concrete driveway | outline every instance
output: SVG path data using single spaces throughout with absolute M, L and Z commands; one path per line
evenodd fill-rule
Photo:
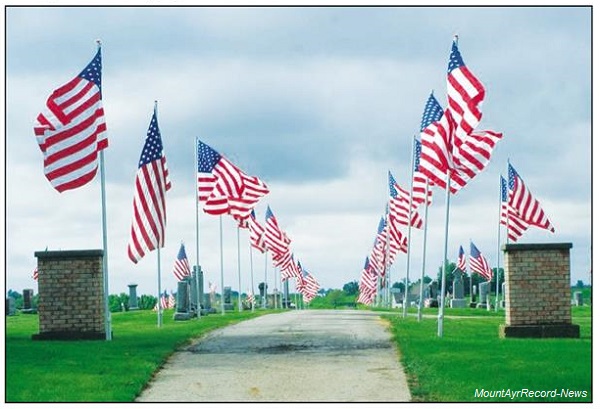
M 393 402 L 410 402 L 410 394 L 405 375 L 399 361 L 399 355 L 386 328 L 386 324 L 375 312 L 352 310 L 302 310 L 262 316 L 214 331 L 184 350 L 175 353 L 167 362 L 136 401 L 141 402 Z

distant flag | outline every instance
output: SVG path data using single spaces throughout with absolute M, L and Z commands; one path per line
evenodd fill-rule
M 166 223 L 166 206 L 165 199 L 166 193 L 171 187 L 163 146 L 157 120 L 156 107 L 155 107 L 139 162 L 136 175 L 133 205 L 133 219 L 131 229 L 130 240 L 128 246 L 128 256 L 135 264 L 145 255 L 146 251 L 151 251 L 157 248 L 164 247 L 164 242 Z
M 377 273 L 371 268 L 369 259 L 370 258 L 366 257 L 364 266 L 361 275 L 359 285 L 359 296 L 357 302 L 367 305 L 372 304 L 377 292 Z
M 508 202 L 508 192 L 507 183 L 503 176 L 500 176 L 501 188 L 501 200 L 500 223 L 502 225 L 507 226 L 507 235 L 510 241 L 516 241 L 525 231 L 528 227 L 528 224 L 516 216 L 513 210 L 509 211 Z
M 547 217 L 540 203 L 531 193 L 528 189 L 525 184 L 512 165 L 509 162 L 508 169 L 508 183 L 509 187 L 508 202 L 509 226 L 513 223 L 512 211 L 514 214 L 514 218 L 530 225 L 549 230 L 554 233 L 555 229 Z
M 471 241 L 471 252 L 469 261 L 471 271 L 479 274 L 483 277 L 488 281 L 492 280 L 493 275 L 492 271 L 486 259 Z
M 288 249 L 291 242 L 285 233 L 280 228 L 276 218 L 269 206 L 268 205 L 266 213 L 265 232 L 264 237 L 266 248 L 275 254 L 283 254 Z
M 310 302 L 317 294 L 320 287 L 318 282 L 313 275 L 304 269 L 302 269 L 300 273 L 302 281 L 301 292 L 303 296 L 303 300 L 306 302 Z
M 168 308 L 173 309 L 175 308 L 176 304 L 175 296 L 174 296 L 173 292 L 170 292 L 168 299 Z
M 414 143 L 415 148 L 414 151 L 414 165 L 412 186 L 413 202 L 417 204 L 425 203 L 429 206 L 432 202 L 433 190 L 427 186 L 429 183 L 428 178 L 420 170 L 421 143 L 418 139 L 415 138 Z
M 251 246 L 263 253 L 267 250 L 266 249 L 264 237 L 265 229 L 256 219 L 254 210 L 253 209 L 250 215 L 249 222 L 250 242 Z
M 467 271 L 466 270 L 466 259 L 464 251 L 462 245 L 461 245 L 459 249 L 457 263 L 456 267 L 462 271 L 463 272 Z
M 191 271 L 188 259 L 185 250 L 184 244 L 181 243 L 179 251 L 174 264 L 173 274 L 174 274 L 178 281 L 180 281 L 187 277 L 191 276 Z
M 198 161 L 197 177 L 198 183 L 198 200 L 204 204 L 203 209 L 206 213 L 213 215 L 229 214 L 242 219 L 248 217 L 252 209 L 262 197 L 269 193 L 269 189 L 264 182 L 257 177 L 247 175 L 223 156 L 201 141 L 198 141 L 198 149 L 197 153 Z
M 157 311 L 159 307 L 158 307 L 160 302 L 160 308 L 163 310 L 167 309 L 169 305 L 169 297 L 166 292 L 162 293 L 160 298 L 155 305 L 153 309 L 155 311 Z
M 408 225 L 410 216 L 410 225 L 419 229 L 423 227 L 423 222 L 416 208 L 417 203 L 413 202 L 413 209 L 409 213 L 410 203 L 410 193 L 399 186 L 390 171 L 388 171 L 388 180 L 390 196 L 389 203 L 389 211 L 390 217 L 400 225 Z
M 47 99 L 45 108 L 37 117 L 34 129 L 34 133 L 44 158 L 44 174 L 54 188 L 59 192 L 80 187 L 92 180 L 96 174 L 98 152 L 106 148 L 108 143 L 101 91 L 101 73 L 102 67 L 101 50 L 99 47 L 96 55 L 78 76 L 55 90 Z
M 250 290 L 247 291 L 246 301 L 248 304 L 253 305 L 255 302 L 255 298 L 253 292 Z
M 33 272 L 32 277 L 35 281 L 37 281 L 39 276 L 38 269 L 37 267 L 36 267 Z

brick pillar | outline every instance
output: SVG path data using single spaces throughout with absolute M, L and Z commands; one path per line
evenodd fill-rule
M 40 333 L 32 336 L 33 340 L 60 339 L 106 339 L 105 326 L 103 277 L 102 261 L 103 257 L 103 250 L 76 250 L 74 251 L 45 251 L 35 252 L 38 262 L 38 270 L 39 274 L 38 283 L 39 301 L 38 305 L 39 327 Z
M 500 337 L 534 337 L 538 338 L 553 337 L 579 337 L 579 326 L 571 324 L 570 263 L 570 255 L 571 243 L 550 243 L 548 244 L 507 244 L 502 247 L 505 257 L 506 289 L 505 299 L 506 323 L 500 327 Z

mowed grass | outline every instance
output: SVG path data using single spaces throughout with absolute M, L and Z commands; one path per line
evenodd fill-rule
M 402 314 L 384 315 L 391 323 L 390 329 L 400 351 L 400 358 L 408 377 L 413 401 L 444 402 L 592 402 L 592 380 L 591 307 L 574 307 L 573 312 L 573 323 L 580 326 L 581 339 L 533 339 L 499 338 L 499 325 L 505 323 L 502 314 L 491 312 L 489 317 L 483 317 L 481 311 L 466 309 L 446 309 L 452 312 L 444 315 L 443 337 L 437 337 L 437 320 L 430 317 L 437 314 L 437 309 L 426 310 L 424 319 L 419 323 L 413 315 L 402 319 Z M 492 397 L 476 396 L 476 391 L 523 391 L 556 391 L 556 396 L 536 397 L 521 396 L 507 397 Z M 586 391 L 585 396 L 575 397 L 561 396 L 568 391 Z
M 158 329 L 156 312 L 136 311 L 112 314 L 113 339 L 109 341 L 33 341 L 30 335 L 39 333 L 38 315 L 21 315 L 6 317 L 5 351 L 6 363 L 5 402 L 133 402 L 153 375 L 176 349 L 186 345 L 193 339 L 214 329 L 264 314 L 266 311 L 246 312 L 229 312 L 225 315 L 215 314 L 187 321 L 173 321 L 173 310 L 166 310 L 163 319 L 163 325 Z

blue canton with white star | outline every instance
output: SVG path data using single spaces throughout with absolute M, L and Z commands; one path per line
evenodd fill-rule
M 431 93 L 427 101 L 422 117 L 421 128 L 421 132 L 428 126 L 432 123 L 440 120 L 443 114 L 443 110 L 439 103 L 432 93 Z
M 517 174 L 516 170 L 511 166 L 513 165 L 508 164 L 508 186 L 510 190 L 514 190 L 515 186 L 515 177 L 519 175 Z
M 389 170 L 388 173 L 388 179 L 389 185 L 390 195 L 392 198 L 396 198 L 398 193 L 395 187 L 396 182 L 393 176 Z
M 151 162 L 156 160 L 161 159 L 163 150 L 162 142 L 156 116 L 156 113 L 154 113 L 149 126 L 145 143 L 140 159 L 139 164 L 140 168 L 145 165 Z
M 97 52 L 93 59 L 83 70 L 78 76 L 92 82 L 96 84 L 101 91 L 101 69 L 102 65 L 101 58 L 101 51 L 99 48 Z
M 457 46 L 456 42 L 453 42 L 452 46 L 452 50 L 450 56 L 448 67 L 448 73 L 449 73 L 453 70 L 465 65 Z
M 207 145 L 200 141 L 198 141 L 198 149 L 197 153 L 198 159 L 198 173 L 211 173 L 213 169 L 218 162 L 221 158 L 221 155 Z
M 414 163 L 414 170 L 415 172 L 419 171 L 420 163 L 421 147 L 421 143 L 419 140 L 415 139 L 415 145 L 414 156 L 415 154 Z
M 501 201 L 503 202 L 507 202 L 507 186 L 506 181 L 501 175 Z

